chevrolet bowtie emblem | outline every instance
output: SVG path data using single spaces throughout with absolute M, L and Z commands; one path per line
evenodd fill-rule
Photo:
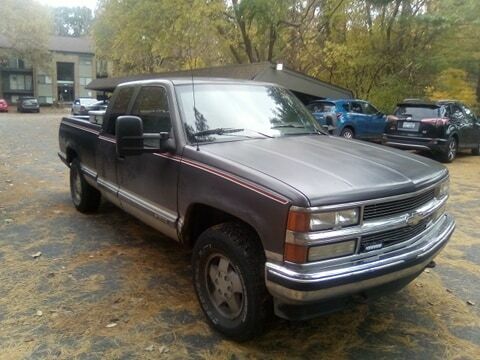
M 423 218 L 423 217 L 421 214 L 417 213 L 412 213 L 408 215 L 406 219 L 406 224 L 410 226 L 413 226 L 418 224 Z

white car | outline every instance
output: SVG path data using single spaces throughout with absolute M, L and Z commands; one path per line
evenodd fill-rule
M 89 111 L 88 107 L 99 101 L 97 99 L 88 97 L 80 97 L 75 100 L 72 105 L 71 113 L 74 115 L 88 115 L 88 111 Z

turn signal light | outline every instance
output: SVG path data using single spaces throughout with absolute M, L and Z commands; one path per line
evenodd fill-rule
M 287 226 L 287 230 L 289 230 L 295 232 L 308 232 L 310 229 L 310 214 L 306 212 L 298 211 L 292 211 L 292 209 L 289 213 L 288 217 Z
M 307 263 L 308 247 L 290 243 L 285 243 L 284 254 L 284 260 L 287 261 L 297 263 Z

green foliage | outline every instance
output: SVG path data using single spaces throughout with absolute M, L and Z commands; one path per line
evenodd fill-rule
M 48 11 L 36 2 L 31 0 L 3 0 L 1 5 L 2 19 L 0 22 L 0 33 L 9 45 L 9 48 L 0 49 L 0 58 L 18 57 L 24 60 L 27 64 L 44 66 L 49 63 L 49 54 L 47 48 L 48 36 L 50 33 L 50 25 L 51 23 Z
M 78 37 L 88 35 L 93 21 L 92 11 L 87 7 L 58 7 L 53 9 L 54 31 L 55 35 L 64 36 Z
M 480 47 L 478 41 L 480 34 L 480 0 L 229 0 L 161 0 L 102 0 L 94 31 L 98 52 L 103 58 L 113 61 L 117 74 L 163 71 L 232 63 L 243 63 L 263 61 L 280 61 L 294 69 L 353 90 L 355 96 L 371 100 L 385 111 L 390 111 L 396 102 L 406 97 L 425 97 L 445 86 L 463 86 L 469 89 L 463 99 L 471 104 L 471 89 L 477 87 L 477 97 L 474 101 L 480 101 Z M 445 77 L 459 75 L 447 69 L 460 69 L 465 75 L 461 83 L 445 81 Z
M 458 99 L 469 105 L 474 105 L 476 101 L 475 88 L 468 82 L 466 71 L 459 69 L 452 69 L 454 68 L 442 71 L 432 86 L 427 88 L 427 94 L 431 100 L 452 99 Z

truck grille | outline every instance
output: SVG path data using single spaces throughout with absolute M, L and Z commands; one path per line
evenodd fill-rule
M 377 218 L 384 217 L 396 214 L 405 213 L 415 209 L 427 203 L 433 199 L 435 195 L 435 188 L 425 192 L 409 198 L 376 204 L 366 205 L 364 209 L 363 220 L 367 220 Z
M 406 226 L 398 229 L 390 230 L 379 233 L 368 235 L 362 236 L 360 246 L 359 252 L 361 253 L 379 248 L 384 248 L 401 242 L 406 241 L 418 235 L 426 229 L 430 218 L 426 218 L 421 221 L 416 225 L 412 226 Z

